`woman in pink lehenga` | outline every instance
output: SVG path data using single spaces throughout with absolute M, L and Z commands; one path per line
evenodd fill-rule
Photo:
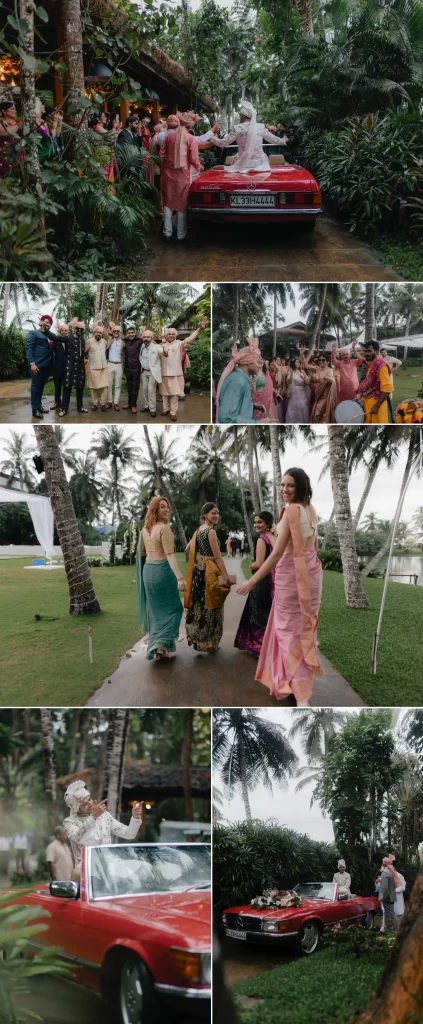
M 317 625 L 322 593 L 322 567 L 317 555 L 317 515 L 311 503 L 312 492 L 309 478 L 302 469 L 292 468 L 282 477 L 281 497 L 285 505 L 277 529 L 277 539 L 271 554 L 250 580 L 238 588 L 238 593 L 246 595 L 273 570 L 274 574 L 274 598 L 263 642 L 255 678 L 269 689 L 278 700 L 293 694 L 299 707 L 308 707 L 313 688 L 314 676 L 323 675 L 317 652 Z

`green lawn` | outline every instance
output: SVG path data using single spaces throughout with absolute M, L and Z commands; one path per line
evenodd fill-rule
M 415 399 L 423 386 L 423 366 L 418 367 L 402 367 L 393 375 L 394 385 L 394 392 L 393 396 L 394 410 L 400 402 L 406 399 Z
M 70 615 L 68 591 L 65 571 L 54 570 L 50 573 L 25 570 L 24 566 L 32 563 L 29 558 L 0 560 L 1 681 L 0 686 L 0 706 L 44 705 L 71 706 L 83 705 L 105 677 L 117 667 L 120 658 L 142 635 L 138 622 L 134 566 L 91 568 L 95 590 L 102 610 L 100 615 L 89 618 Z M 88 661 L 88 625 L 90 621 L 93 633 L 93 665 Z M 186 571 L 185 557 L 180 554 L 179 559 L 182 571 Z M 41 616 L 40 622 L 35 619 L 36 613 Z
M 318 633 L 320 649 L 368 705 L 376 706 L 421 706 L 423 702 L 422 667 L 423 663 L 423 587 L 389 582 L 381 636 L 378 648 L 376 677 L 371 674 L 371 661 L 373 634 L 376 628 L 384 580 L 374 579 L 362 579 L 371 606 L 369 611 L 357 611 L 346 608 L 342 573 L 324 571 L 323 595 Z M 248 577 L 248 559 L 242 562 L 243 573 Z
M 277 967 L 236 984 L 232 990 L 235 996 L 250 997 L 251 1003 L 246 1009 L 246 1002 L 237 999 L 241 1021 L 245 1024 L 352 1024 L 359 1012 L 367 1007 L 383 970 L 383 966 L 366 959 L 344 954 L 338 955 L 331 949 L 325 949 L 308 958 L 300 958 L 288 964 Z

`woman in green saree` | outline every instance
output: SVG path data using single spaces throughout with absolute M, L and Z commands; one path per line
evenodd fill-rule
M 175 652 L 183 610 L 180 595 L 186 588 L 186 582 L 177 562 L 174 552 L 174 536 L 169 524 L 171 511 L 167 499 L 162 497 L 152 498 L 147 511 L 144 527 L 141 532 L 139 550 L 137 554 L 137 589 L 140 625 L 144 632 L 148 632 L 147 658 L 159 660 L 169 658 L 171 653 Z

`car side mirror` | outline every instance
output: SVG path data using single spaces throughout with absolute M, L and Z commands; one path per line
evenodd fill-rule
M 79 884 L 75 881 L 72 880 L 60 881 L 55 880 L 50 883 L 49 889 L 52 896 L 67 899 L 78 899 L 80 894 Z
M 338 895 L 338 901 L 347 901 L 349 898 L 348 894 L 345 893 L 345 894 L 342 893 Z

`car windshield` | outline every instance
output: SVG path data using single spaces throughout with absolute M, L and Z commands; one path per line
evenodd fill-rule
M 321 899 L 330 901 L 335 899 L 335 883 L 305 883 L 296 885 L 294 891 L 304 899 Z
M 208 888 L 211 883 L 211 860 L 210 847 L 205 844 L 163 844 L 123 845 L 96 847 L 90 850 L 90 875 L 91 883 L 90 894 L 93 899 L 116 897 L 124 895 L 140 895 L 152 893 L 169 893 Z

